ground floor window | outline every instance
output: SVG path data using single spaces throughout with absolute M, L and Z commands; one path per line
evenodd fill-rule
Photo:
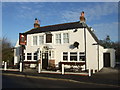
M 34 53 L 34 60 L 37 60 L 37 53 Z
M 67 52 L 63 52 L 62 57 L 63 57 L 63 61 L 85 61 L 85 53 L 83 52 L 69 52 L 71 53 Z
M 79 61 L 85 61 L 85 53 L 84 52 L 80 52 L 79 55 Z
M 27 60 L 32 60 L 32 53 L 27 53 Z
M 70 61 L 77 61 L 77 52 L 70 52 Z
M 68 61 L 68 52 L 63 52 L 63 59 L 64 61 Z

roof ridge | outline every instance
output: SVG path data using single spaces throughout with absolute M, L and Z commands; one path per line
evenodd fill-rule
M 36 28 L 33 28 L 23 33 L 26 33 L 32 30 L 42 28 L 55 26 L 63 25 L 68 24 L 72 24 L 80 22 L 78 21 L 74 22 L 71 22 L 58 24 L 50 25 L 40 27 Z
M 79 22 L 78 20 L 77 22 L 73 22 L 65 23 L 57 24 L 44 26 L 41 27 L 46 27 L 55 26 L 67 24 L 71 24 L 74 23 L 72 24 Z M 39 26 L 39 28 L 40 28 L 40 27 Z

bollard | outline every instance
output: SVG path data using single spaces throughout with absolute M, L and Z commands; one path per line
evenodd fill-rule
M 62 76 L 64 73 L 64 64 L 62 64 Z
M 39 62 L 38 67 L 38 73 L 42 72 L 41 71 L 41 64 Z
M 89 76 L 91 76 L 91 69 L 89 69 Z
M 93 73 L 94 75 L 95 71 L 93 68 Z
M 20 72 L 22 72 L 22 62 L 20 62 Z
M 5 62 L 4 65 L 4 69 L 6 72 L 7 68 L 7 62 Z

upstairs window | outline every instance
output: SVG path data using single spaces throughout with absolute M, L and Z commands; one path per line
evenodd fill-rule
M 52 34 L 46 34 L 46 43 L 52 43 Z
M 39 36 L 39 45 L 44 44 L 44 36 Z
M 33 36 L 33 45 L 37 45 L 37 36 Z
M 32 60 L 32 53 L 27 53 L 27 60 Z
M 63 33 L 63 43 L 69 43 L 69 34 L 67 33 Z
M 70 52 L 70 61 L 77 61 L 77 52 Z
M 56 34 L 56 44 L 61 44 L 61 34 Z

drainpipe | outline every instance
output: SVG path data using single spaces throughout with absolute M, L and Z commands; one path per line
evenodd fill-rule
M 99 43 L 95 43 L 91 45 L 97 45 L 97 52 L 98 56 L 97 54 L 98 58 L 98 72 L 99 70 Z
M 98 48 L 98 72 L 99 70 L 99 44 L 97 44 Z
M 85 51 L 85 71 L 86 69 L 86 30 L 84 26 L 84 39 Z

